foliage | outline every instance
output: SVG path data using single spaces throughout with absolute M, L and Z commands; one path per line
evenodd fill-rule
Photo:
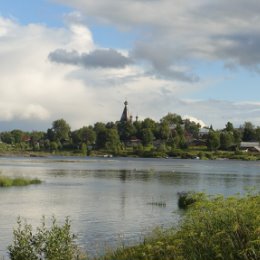
M 219 133 L 218 133 L 214 131 L 210 131 L 207 138 L 207 146 L 210 151 L 216 151 L 220 146 L 220 138 Z
M 255 132 L 253 124 L 250 122 L 245 122 L 243 126 L 243 141 L 254 141 L 255 139 Z
M 199 194 L 199 199 L 189 207 L 178 229 L 172 228 L 167 230 L 159 229 L 155 230 L 151 237 L 145 239 L 143 243 L 132 247 L 119 249 L 114 252 L 109 252 L 98 260 L 110 260 L 114 259 L 121 260 L 128 260 L 132 259 L 139 260 L 155 260 L 159 259 L 170 260 L 204 260 L 208 259 L 213 260 L 258 260 L 260 255 L 260 195 L 251 194 L 243 198 L 239 197 L 231 197 L 225 198 L 222 196 L 216 196 L 212 198 L 207 197 L 203 194 Z
M 64 142 L 64 141 L 69 139 L 70 129 L 70 127 L 68 123 L 63 119 L 61 119 L 54 121 L 52 124 L 52 130 L 54 135 L 55 141 L 57 141 Z
M 0 187 L 4 187 L 19 186 L 25 186 L 35 184 L 39 184 L 42 182 L 38 179 L 29 179 L 18 177 L 20 178 L 11 178 L 4 176 L 0 176 Z
M 186 209 L 193 204 L 198 201 L 203 200 L 201 199 L 205 197 L 206 196 L 202 193 L 186 192 L 182 192 L 178 193 L 178 207 L 181 209 Z
M 259 228 L 260 218 L 260 195 L 252 195 L 244 198 L 240 198 L 230 197 L 225 199 L 223 196 L 216 197 L 211 200 L 207 199 L 202 200 L 194 204 L 194 206 L 185 218 L 180 230 L 176 235 L 181 241 L 182 252 L 184 259 L 194 259 L 198 260 L 207 259 L 237 259 L 258 259 L 260 252 L 260 232 Z
M 79 259 L 79 251 L 75 243 L 75 236 L 71 232 L 70 227 L 70 222 L 68 218 L 66 218 L 64 225 L 58 225 L 56 220 L 57 219 L 53 218 L 50 228 L 47 228 L 45 218 L 42 219 L 41 227 L 38 227 L 35 234 L 33 234 L 32 226 L 26 223 L 22 223 L 21 217 L 17 219 L 18 226 L 13 232 L 13 243 L 8 247 L 10 259 L 13 260 L 26 260 L 24 259 L 33 260 L 73 260 Z
M 233 133 L 229 131 L 224 131 L 220 133 L 220 148 L 224 150 L 226 150 L 230 149 L 230 148 L 234 143 Z
M 156 148 L 158 152 L 166 156 L 170 156 L 172 150 L 181 149 L 184 153 L 177 157 L 186 158 L 194 158 L 194 154 L 186 153 L 190 146 L 201 145 L 207 146 L 208 151 L 216 152 L 217 151 L 238 151 L 240 147 L 241 141 L 247 141 L 260 142 L 260 127 L 256 127 L 250 122 L 246 122 L 239 128 L 235 128 L 231 122 L 228 122 L 223 130 L 214 131 L 211 125 L 209 134 L 200 132 L 200 125 L 188 119 L 183 120 L 178 114 L 169 113 L 158 122 L 156 122 L 150 118 L 146 118 L 142 120 L 120 122 L 112 122 L 104 123 L 100 122 L 71 131 L 69 124 L 63 119 L 54 120 L 51 127 L 45 132 L 38 131 L 26 132 L 16 129 L 9 132 L 4 132 L 0 133 L 0 153 L 17 153 L 20 151 L 23 155 L 27 151 L 32 151 L 64 154 L 64 152 L 82 155 L 82 146 L 85 154 L 85 143 L 88 155 L 112 153 L 115 155 L 130 156 L 134 155 L 141 156 L 161 156 L 153 151 Z M 215 159 L 219 156 L 204 153 L 200 158 L 207 159 Z M 140 149 L 136 149 L 136 144 L 142 144 L 146 150 L 145 152 Z M 248 159 L 256 159 L 260 158 L 254 154 L 249 154 Z M 227 158 L 236 158 L 235 153 L 234 156 L 224 157 Z M 198 156 L 199 148 L 196 156 Z

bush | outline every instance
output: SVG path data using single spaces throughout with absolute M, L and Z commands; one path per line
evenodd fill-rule
M 260 195 L 249 195 L 243 198 L 237 197 L 233 197 L 225 198 L 221 196 L 210 199 L 210 198 L 200 194 L 198 200 L 189 207 L 178 230 L 174 228 L 166 230 L 160 229 L 156 230 L 152 236 L 148 238 L 140 245 L 127 248 L 123 248 L 99 258 L 105 260 L 128 260 L 132 259 L 139 260 L 156 260 L 158 259 L 171 260 L 258 260 L 260 255 Z
M 186 209 L 190 206 L 196 202 L 200 201 L 204 199 L 205 199 L 205 194 L 201 193 L 189 192 L 181 192 L 179 193 L 178 194 L 178 207 L 181 209 Z
M 240 260 L 259 259 L 260 253 L 260 230 L 259 226 L 260 220 L 260 196 L 255 196 L 251 195 L 244 198 L 240 198 L 230 197 L 231 198 L 216 197 L 210 201 L 209 199 L 196 202 L 185 218 L 180 230 L 175 236 L 181 241 L 182 254 L 185 259 L 194 259 L 198 260 L 211 259 L 220 259 L 227 260 L 232 259 Z
M 45 218 L 42 219 L 41 227 L 38 227 L 35 234 L 33 234 L 32 226 L 26 223 L 22 223 L 21 219 L 18 217 L 18 228 L 14 230 L 13 235 L 13 244 L 8 247 L 10 259 L 13 260 L 73 260 L 80 259 L 80 256 L 78 248 L 75 243 L 75 236 L 71 233 L 70 228 L 70 221 L 66 218 L 64 225 L 59 226 L 57 223 L 55 218 L 52 219 L 51 227 L 48 229 L 46 226 Z

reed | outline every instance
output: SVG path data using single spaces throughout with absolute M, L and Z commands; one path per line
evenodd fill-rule
M 26 186 L 34 184 L 40 184 L 42 183 L 41 180 L 40 180 L 36 178 L 35 179 L 23 178 L 24 177 L 11 178 L 4 176 L 0 176 L 0 187 L 4 187 L 21 186 Z
M 145 239 L 143 243 L 132 247 L 119 249 L 112 253 L 111 252 L 102 257 L 96 259 L 101 260 L 113 260 L 111 259 L 122 260 L 136 259 L 143 260 L 155 260 L 159 259 L 170 260 L 207 260 L 205 259 L 215 260 L 219 259 L 226 260 L 258 260 L 260 255 L 260 194 L 255 195 L 251 194 L 244 197 L 233 197 L 225 198 L 222 196 L 217 196 L 212 198 L 200 195 L 201 200 L 198 200 L 189 206 L 179 227 L 168 229 L 159 229 L 155 230 L 152 236 Z

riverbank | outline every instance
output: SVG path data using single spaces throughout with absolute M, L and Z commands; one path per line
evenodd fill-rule
M 231 260 L 235 259 L 246 260 L 259 260 L 260 252 L 260 195 L 248 195 L 245 197 L 233 197 L 225 198 L 221 196 L 216 196 L 211 198 L 201 194 L 197 196 L 198 200 L 192 205 L 191 205 L 181 221 L 180 226 L 165 230 L 161 229 L 156 229 L 152 235 L 144 240 L 142 244 L 127 248 L 123 247 L 113 252 L 108 252 L 104 257 L 95 258 L 95 260 L 127 260 L 131 259 L 148 260 L 159 259 L 170 260 L 174 259 L 179 260 L 191 260 L 220 259 Z
M 252 193 L 243 197 L 238 196 L 225 198 L 222 196 L 209 197 L 201 193 L 194 193 L 192 202 L 184 212 L 182 219 L 179 226 L 166 229 L 158 228 L 140 244 L 132 247 L 122 247 L 114 251 L 108 252 L 104 255 L 100 257 L 90 258 L 80 252 L 75 242 L 74 237 L 70 229 L 71 223 L 67 218 L 64 225 L 58 226 L 55 217 L 48 231 L 45 225 L 45 219 L 42 220 L 42 226 L 36 229 L 36 233 L 32 233 L 32 227 L 18 219 L 18 228 L 14 233 L 13 243 L 8 248 L 11 260 L 26 259 L 50 259 L 45 255 L 54 256 L 62 256 L 62 259 L 74 260 L 78 259 L 85 260 L 155 260 L 159 259 L 170 260 L 191 260 L 220 259 L 231 260 L 235 259 L 244 260 L 258 260 L 260 253 L 260 233 L 259 229 L 260 217 L 260 194 Z M 55 247 L 52 241 L 55 237 Z
M 126 147 L 123 149 L 117 151 L 109 149 L 99 149 L 97 150 L 93 148 L 85 151 L 83 151 L 80 149 L 67 149 L 45 150 L 22 149 L 22 146 L 17 146 L 1 143 L 0 144 L 0 156 L 10 156 L 33 157 L 45 157 L 54 155 L 63 156 L 79 156 L 102 157 L 126 157 L 149 158 L 163 158 L 194 159 L 209 160 L 224 159 L 253 161 L 260 160 L 260 152 L 247 152 L 239 150 L 237 151 L 227 151 L 221 150 L 213 151 L 209 151 L 206 146 L 191 146 L 185 149 L 168 149 L 161 147 L 157 148 L 153 146 L 146 146 L 141 148 L 133 147 Z
M 196 149 L 192 148 L 190 149 L 186 149 L 184 150 L 178 149 L 167 152 L 159 152 L 155 150 L 145 150 L 140 152 L 134 152 L 131 150 L 127 150 L 115 153 L 108 150 L 92 150 L 88 155 L 82 154 L 79 150 L 53 151 L 44 151 L 22 150 L 14 150 L 0 151 L 0 156 L 6 156 L 10 157 L 14 156 L 27 157 L 46 157 L 55 155 L 56 156 L 76 156 L 83 157 L 81 156 L 100 157 L 126 157 L 143 158 L 147 158 L 184 159 L 189 159 L 212 160 L 238 160 L 255 161 L 260 160 L 260 153 L 253 152 L 249 152 L 235 151 L 237 152 L 229 151 L 208 151 L 205 149 Z

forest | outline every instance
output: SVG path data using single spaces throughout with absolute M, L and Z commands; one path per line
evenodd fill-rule
M 129 120 L 104 123 L 99 121 L 93 125 L 84 126 L 79 129 L 72 130 L 68 122 L 64 119 L 55 120 L 47 131 L 36 131 L 28 132 L 17 129 L 10 131 L 5 131 L 0 133 L 0 152 L 11 151 L 36 151 L 56 153 L 59 152 L 69 152 L 73 154 L 88 155 L 110 154 L 124 156 L 133 155 L 145 157 L 151 157 L 174 156 L 183 155 L 182 151 L 189 151 L 193 150 L 198 151 L 190 156 L 201 156 L 199 152 L 206 152 L 230 151 L 239 153 L 241 142 L 260 142 L 260 126 L 255 126 L 250 122 L 246 122 L 236 129 L 230 121 L 226 123 L 225 128 L 216 130 L 212 126 L 203 128 L 198 124 L 188 119 L 183 119 L 180 115 L 169 113 L 157 122 L 150 118 L 146 118 L 143 120 Z

